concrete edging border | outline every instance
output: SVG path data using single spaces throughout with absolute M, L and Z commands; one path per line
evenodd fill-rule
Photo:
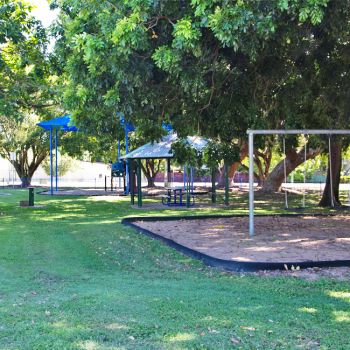
M 121 223 L 135 229 L 139 232 L 147 236 L 161 241 L 180 252 L 188 256 L 202 261 L 205 265 L 229 271 L 244 272 L 250 272 L 262 270 L 285 270 L 286 266 L 290 269 L 292 266 L 301 268 L 322 267 L 331 267 L 350 266 L 350 260 L 318 261 L 288 262 L 245 262 L 215 258 L 182 245 L 170 239 L 164 237 L 146 229 L 144 229 L 133 223 L 136 221 L 162 221 L 185 220 L 205 219 L 235 217 L 248 217 L 248 215 L 195 215 L 191 216 L 182 216 L 164 217 L 160 216 L 144 217 L 129 217 L 121 219 Z M 277 214 L 273 215 L 265 214 L 255 216 L 302 216 L 306 214 Z M 313 214 L 313 216 L 333 216 L 336 214 Z

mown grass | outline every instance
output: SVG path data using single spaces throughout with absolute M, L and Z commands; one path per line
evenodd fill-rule
M 120 223 L 123 217 L 133 215 L 166 215 L 243 212 L 245 204 L 240 207 L 238 198 L 231 209 L 176 210 L 150 211 L 131 209 L 128 200 L 113 197 L 67 198 L 36 196 L 36 202 L 46 206 L 42 209 L 18 208 L 19 199 L 26 199 L 27 191 L 0 190 L 12 196 L 0 196 L 0 349 L 250 349 L 350 349 L 350 283 L 323 279 L 314 282 L 284 277 L 259 277 L 250 275 L 230 274 L 211 269 L 194 260 L 190 259 Z M 268 202 L 264 202 L 259 212 L 268 212 Z

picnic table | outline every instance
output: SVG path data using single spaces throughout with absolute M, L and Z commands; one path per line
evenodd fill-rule
M 163 196 L 162 197 L 162 202 L 164 205 L 173 206 L 185 206 L 187 201 L 183 201 L 183 196 L 186 195 L 186 190 L 182 187 L 168 187 L 166 188 L 167 192 L 167 195 Z M 192 201 L 192 206 L 194 203 L 194 197 L 195 196 L 191 195 Z

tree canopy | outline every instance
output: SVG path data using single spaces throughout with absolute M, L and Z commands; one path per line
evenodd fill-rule
M 41 23 L 30 15 L 31 8 L 21 1 L 13 2 L 1 0 L 0 5 L 0 126 L 0 155 L 10 160 L 10 153 L 15 151 L 16 159 L 11 161 L 22 181 L 23 186 L 29 185 L 33 174 L 48 153 L 48 144 L 46 135 L 35 125 L 39 120 L 52 118 L 57 110 L 55 90 L 57 80 L 52 71 L 50 56 L 47 51 L 47 34 Z
M 118 114 L 137 125 L 137 140 L 156 140 L 162 136 L 162 121 L 170 122 L 180 137 L 198 133 L 212 139 L 213 150 L 206 153 L 239 161 L 246 156 L 246 129 L 251 128 L 336 128 L 349 126 L 349 31 L 350 3 L 333 0 L 285 0 L 247 1 L 207 0 L 177 1 L 145 0 L 96 1 L 52 0 L 51 7 L 60 7 L 60 16 L 52 31 L 56 40 L 54 62 L 60 85 L 64 108 L 71 111 L 79 127 L 99 143 L 98 149 L 116 149 L 116 139 L 124 137 Z M 257 138 L 255 160 L 261 177 L 276 188 L 282 182 L 279 175 L 269 171 L 271 152 L 277 150 L 275 138 Z M 23 32 L 37 28 L 35 37 L 40 47 L 40 28 L 28 20 L 22 29 L 23 22 L 17 14 L 11 26 L 0 33 L 1 42 L 15 46 Z M 287 138 L 287 157 L 297 160 L 300 147 L 300 138 Z M 307 138 L 311 157 L 322 151 L 323 139 Z M 1 17 L 16 6 L 26 11 L 25 6 L 6 2 Z M 37 77 L 40 73 L 37 66 L 34 71 Z M 291 161 L 291 169 L 299 163 Z M 20 103 L 28 103 L 29 99 L 22 99 Z M 226 151 L 233 153 L 229 157 Z
M 294 93 L 301 90 L 298 82 L 306 53 L 315 45 L 312 31 L 323 23 L 328 0 L 302 1 L 234 1 L 139 1 L 99 2 L 90 0 L 83 3 L 67 0 L 58 1 L 52 4 L 61 8 L 60 22 L 57 27 L 57 48 L 62 60 L 66 61 L 64 96 L 66 103 L 81 124 L 102 134 L 109 130 L 117 132 L 115 113 L 119 111 L 136 124 L 144 124 L 149 120 L 151 127 L 141 126 L 150 139 L 159 137 L 159 127 L 161 120 L 169 120 L 180 134 L 186 135 L 196 132 L 227 142 L 244 134 L 248 127 L 280 127 L 287 124 L 286 103 Z M 295 117 L 299 110 L 294 110 L 293 121 L 306 124 L 302 117 Z

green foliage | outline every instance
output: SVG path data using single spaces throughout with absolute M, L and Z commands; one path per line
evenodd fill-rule
M 240 155 L 239 157 L 240 150 L 238 146 L 232 143 L 231 144 L 209 141 L 204 151 L 204 163 L 209 167 L 213 169 L 217 167 L 222 161 L 225 163 L 230 165 L 240 160 Z
M 60 155 L 59 153 L 58 162 L 58 176 L 62 177 L 66 174 L 73 168 L 75 164 L 74 159 L 66 155 Z M 42 166 L 44 170 L 47 175 L 50 175 L 50 161 L 47 157 L 42 164 Z M 56 174 L 56 169 L 54 166 L 53 171 L 53 176 L 57 175 Z
M 174 154 L 174 159 L 178 164 L 183 165 L 196 167 L 200 168 L 202 165 L 202 152 L 198 151 L 196 148 L 192 147 L 186 139 L 180 139 L 172 144 L 172 151 Z
M 48 40 L 46 32 L 40 23 L 31 16 L 29 7 L 22 1 L 12 2 L 6 1 L 0 1 L 0 105 L 0 154 L 9 160 L 10 152 L 16 152 L 16 159 L 12 162 L 24 186 L 28 185 L 35 171 L 48 153 L 48 140 L 43 130 L 36 126 L 36 122 L 56 116 L 59 111 L 56 105 L 57 92 L 56 87 L 58 77 L 54 75 L 51 59 L 46 50 Z
M 174 37 L 172 45 L 175 49 L 184 50 L 192 50 L 195 48 L 198 41 L 201 35 L 201 33 L 192 21 L 191 18 L 188 17 L 178 20 L 174 27 L 173 37 Z
M 147 125 L 154 124 L 156 131 L 163 120 L 170 121 L 181 138 L 195 133 L 222 142 L 222 148 L 235 144 L 244 144 L 247 128 L 344 128 L 349 125 L 348 100 L 349 26 L 350 10 L 348 1 L 322 0 L 228 1 L 224 0 L 160 1 L 119 1 L 117 6 L 112 2 L 57 0 L 56 4 L 61 10 L 57 33 L 56 53 L 60 56 L 64 69 L 62 81 L 64 105 L 73 113 L 76 122 L 82 130 L 97 138 L 106 148 L 113 149 L 120 131 L 115 116 L 116 111 L 121 112 L 140 129 L 137 137 L 150 141 L 160 136 Z M 226 150 L 225 157 L 232 151 L 232 159 L 237 159 L 236 148 Z M 299 146 L 298 139 L 288 142 L 288 148 Z M 261 138 L 258 143 L 265 145 L 267 139 Z

